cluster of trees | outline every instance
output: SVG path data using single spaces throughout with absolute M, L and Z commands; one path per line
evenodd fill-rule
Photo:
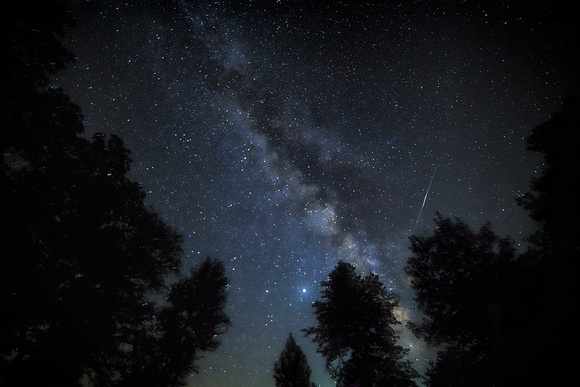
M 437 213 L 432 236 L 410 236 L 412 254 L 405 267 L 415 293 L 415 301 L 424 317 L 420 323 L 408 323 L 414 333 L 439 350 L 437 360 L 427 369 L 426 382 L 431 386 L 568 385 L 574 378 L 573 370 L 578 358 L 576 351 L 577 336 L 571 315 L 570 301 L 578 291 L 577 279 L 580 245 L 575 225 L 580 215 L 580 207 L 574 199 L 576 180 L 580 173 L 580 153 L 575 149 L 580 140 L 580 95 L 565 99 L 562 110 L 554 114 L 549 121 L 536 127 L 528 139 L 529 149 L 544 155 L 544 170 L 540 176 L 532 179 L 529 192 L 516 199 L 542 227 L 530 237 L 532 247 L 523 253 L 517 253 L 512 240 L 496 236 L 488 222 L 476 232 L 458 218 L 446 218 Z M 412 386 L 418 376 L 405 357 L 406 351 L 396 344 L 398 337 L 393 327 L 397 324 L 392 311 L 398 304 L 374 274 L 362 278 L 349 263 L 339 262 L 322 286 L 321 299 L 313 304 L 318 325 L 304 330 L 318 345 L 318 352 L 325 356 L 327 368 L 339 386 Z M 291 337 L 275 368 L 276 386 L 309 386 L 309 369 L 300 349 Z M 298 384 L 287 375 L 303 375 Z
M 423 322 L 412 327 L 417 335 L 425 338 L 428 343 L 443 347 L 427 375 L 431 386 L 455 386 L 568 385 L 573 379 L 573 369 L 577 359 L 573 347 L 577 340 L 576 330 L 572 327 L 570 301 L 577 290 L 577 267 L 580 256 L 580 245 L 575 231 L 580 207 L 573 197 L 573 188 L 580 173 L 580 157 L 575 148 L 580 139 L 580 96 L 570 96 L 564 102 L 562 110 L 554 114 L 549 121 L 534 128 L 528 139 L 529 149 L 544 156 L 544 169 L 541 175 L 532 179 L 529 192 L 517 200 L 542 227 L 529 238 L 533 246 L 522 254 L 517 254 L 510 239 L 495 236 L 488 223 L 476 233 L 459 219 L 444 219 L 439 214 L 435 220 L 437 226 L 431 237 L 411 236 L 411 255 L 405 270 L 410 277 L 417 305 L 424 315 Z
M 98 135 L 91 140 L 82 137 L 83 127 L 81 110 L 59 88 L 49 86 L 49 77 L 74 59 L 58 38 L 75 22 L 60 3 L 47 1 L 35 4 L 38 8 L 30 9 L 27 2 L 14 3 L 2 18 L 3 67 L 0 102 L 3 124 L 0 134 L 0 201 L 3 225 L 1 236 L 0 303 L 2 318 L 0 337 L 0 384 L 8 386 L 76 386 L 80 384 L 118 386 L 180 386 L 189 374 L 196 372 L 195 363 L 201 352 L 214 349 L 219 345 L 219 337 L 231 322 L 224 312 L 227 280 L 223 263 L 209 258 L 188 274 L 180 272 L 181 237 L 144 203 L 145 195 L 139 184 L 127 178 L 130 165 L 130 153 L 119 137 Z
M 185 275 L 180 271 L 181 237 L 144 203 L 145 195 L 139 184 L 126 178 L 132 160 L 120 137 L 96 135 L 91 141 L 83 137 L 82 111 L 59 89 L 49 85 L 50 76 L 73 60 L 73 56 L 58 39 L 75 22 L 61 5 L 46 1 L 32 12 L 24 3 L 14 3 L 2 24 L 6 31 L 0 37 L 5 54 L 0 93 L 3 127 L 0 133 L 0 201 L 4 226 L 1 236 L 0 305 L 3 315 L 0 337 L 0 383 L 4 385 L 71 386 L 84 384 L 118 386 L 182 386 L 187 375 L 196 372 L 195 363 L 201 352 L 215 349 L 230 321 L 225 311 L 227 280 L 222 262 L 209 258 Z M 561 111 L 531 132 L 529 149 L 544 155 L 544 172 L 531 182 L 530 192 L 516 200 L 542 228 L 529 238 L 534 247 L 519 255 L 510 239 L 498 237 L 487 223 L 477 232 L 460 220 L 437 216 L 432 236 L 411 236 L 411 253 L 406 267 L 423 320 L 410 326 L 416 334 L 442 350 L 426 376 L 431 386 L 566 385 L 573 377 L 576 336 L 568 300 L 577 292 L 576 277 L 580 249 L 575 226 L 580 212 L 574 189 L 580 170 L 580 153 L 575 148 L 580 141 L 580 96 L 568 97 Z M 322 284 L 321 298 L 313 304 L 318 325 L 302 330 L 317 346 L 338 386 L 413 386 L 418 377 L 398 340 L 394 310 L 398 303 L 373 273 L 362 278 L 351 265 L 341 261 Z M 291 335 L 273 370 L 277 386 L 312 386 L 311 371 L 301 350 Z
M 532 245 L 525 253 L 517 253 L 512 240 L 496 235 L 488 222 L 476 232 L 458 218 L 446 218 L 437 213 L 432 236 L 410 236 L 410 255 L 405 268 L 415 293 L 415 301 L 424 317 L 420 323 L 408 323 L 414 333 L 439 350 L 437 360 L 430 365 L 425 382 L 431 386 L 466 386 L 567 385 L 575 379 L 573 372 L 578 359 L 576 352 L 577 336 L 570 301 L 578 291 L 577 279 L 580 245 L 575 225 L 580 215 L 580 207 L 574 197 L 576 180 L 580 173 L 580 154 L 576 148 L 580 140 L 580 95 L 565 99 L 562 110 L 554 114 L 549 121 L 534 128 L 528 139 L 529 149 L 544 155 L 544 172 L 530 182 L 530 192 L 516 199 L 542 227 L 529 238 Z M 349 263 L 339 262 L 322 286 L 321 298 L 313 304 L 318 325 L 303 330 L 306 336 L 311 335 L 338 386 L 413 386 L 418 376 L 405 356 L 407 352 L 398 345 L 393 310 L 398 304 L 374 274 L 362 278 Z M 301 349 L 291 336 L 275 368 L 275 380 L 278 387 L 300 386 L 309 387 L 310 370 Z
M 398 336 L 395 329 L 397 322 L 393 311 L 399 304 L 373 273 L 363 277 L 357 273 L 353 265 L 341 261 L 330 274 L 328 280 L 322 282 L 322 298 L 313 304 L 318 325 L 303 330 L 306 336 L 312 335 L 314 342 L 318 344 L 318 352 L 325 356 L 327 368 L 338 386 L 415 386 L 413 379 L 420 377 L 406 357 L 407 351 L 397 344 Z M 277 387 L 311 387 L 310 376 L 311 372 L 301 347 L 297 345 L 291 334 L 274 368 L 274 376 Z

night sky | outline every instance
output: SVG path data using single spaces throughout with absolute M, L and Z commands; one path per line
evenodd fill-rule
M 399 297 L 402 308 L 396 312 L 404 322 L 418 317 L 404 269 L 411 234 L 431 232 L 435 210 L 446 216 L 458 216 L 475 228 L 490 220 L 495 233 L 512 237 L 521 250 L 535 226 L 513 200 L 527 190 L 530 178 L 540 171 L 541 157 L 525 150 L 525 137 L 559 108 L 565 96 L 578 91 L 578 48 L 572 43 L 566 21 L 549 16 L 557 1 L 542 8 L 518 3 L 495 1 L 449 1 L 359 2 L 245 1 L 239 6 L 226 1 L 78 1 L 69 5 L 80 26 L 67 35 L 66 43 L 79 59 L 53 79 L 84 111 L 87 138 L 97 132 L 120 135 L 133 153 L 131 178 L 142 183 L 149 204 L 184 236 L 184 270 L 197 265 L 208 255 L 224 261 L 230 281 L 227 311 L 233 322 L 218 350 L 199 362 L 200 374 L 190 377 L 189 386 L 274 386 L 273 367 L 291 331 L 304 350 L 317 384 L 327 386 L 333 384 L 309 338 L 303 338 L 300 329 L 315 324 L 311 303 L 318 298 L 321 283 L 340 259 L 354 264 L 361 273 L 377 272 L 385 286 Z M 421 371 L 430 352 L 408 332 L 402 331 L 402 342 Z

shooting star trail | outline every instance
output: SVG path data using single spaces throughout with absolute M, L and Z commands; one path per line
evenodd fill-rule
M 422 212 L 426 203 L 427 198 L 432 184 L 433 182 L 434 177 L 437 170 L 437 166 L 435 166 L 435 169 L 432 176 L 427 190 L 421 208 L 416 222 L 415 227 L 416 228 L 420 219 Z

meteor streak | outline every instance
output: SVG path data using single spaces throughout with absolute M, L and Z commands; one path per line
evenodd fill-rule
M 422 206 L 419 213 L 415 226 L 415 229 L 417 226 L 419 221 L 428 196 L 437 168 L 437 166 L 435 166 L 435 169 L 432 176 L 427 190 L 423 201 Z

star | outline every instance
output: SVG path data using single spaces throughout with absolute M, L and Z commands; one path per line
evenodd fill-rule
M 410 233 L 428 233 L 434 225 L 429 221 L 437 210 L 477 226 L 489 220 L 499 235 L 510 234 L 524 250 L 526 237 L 536 227 L 515 205 L 513 198 L 527 189 L 530 177 L 541 162 L 526 153 L 524 140 L 532 128 L 558 109 L 563 97 L 579 84 L 565 69 L 578 67 L 563 43 L 554 42 L 527 14 L 472 2 L 453 10 L 451 4 L 340 3 L 329 9 L 317 4 L 278 3 L 274 4 L 211 2 L 125 2 L 113 0 L 78 4 L 72 9 L 80 27 L 69 32 L 67 44 L 79 59 L 67 71 L 56 74 L 54 79 L 84 111 L 87 136 L 99 132 L 118 134 L 132 151 L 132 178 L 144 186 L 149 204 L 183 235 L 184 268 L 193 267 L 208 255 L 225 261 L 229 279 L 227 311 L 234 322 L 219 348 L 200 361 L 200 374 L 189 379 L 189 386 L 273 385 L 272 366 L 289 333 L 315 323 L 311 305 L 319 296 L 320 285 L 340 259 L 355 264 L 362 273 L 375 272 L 400 300 L 400 314 L 407 321 L 418 318 L 404 269 Z M 301 343 L 313 371 L 313 380 L 322 386 L 333 383 L 315 346 L 305 338 Z M 419 370 L 424 371 L 430 350 L 408 332 L 404 337 Z M 277 316 L 264 327 L 263 316 Z

